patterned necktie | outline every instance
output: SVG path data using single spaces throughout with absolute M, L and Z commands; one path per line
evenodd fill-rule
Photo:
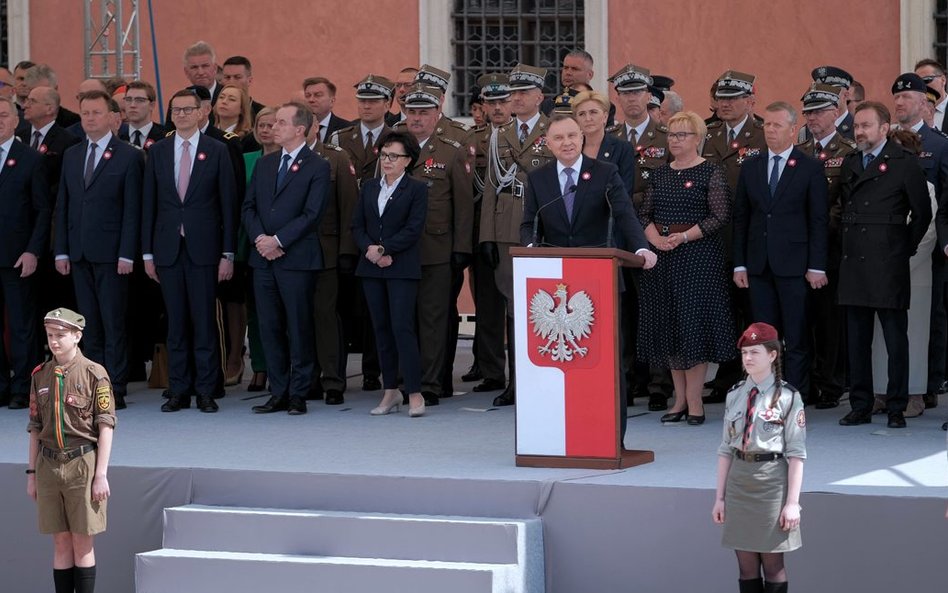
M 525 123 L 521 123 L 520 130 L 519 139 L 522 146 L 524 144 L 529 134 L 529 126 Z
M 34 131 L 31 146 L 31 148 L 38 150 L 40 144 L 41 134 L 39 131 Z
M 85 168 L 84 179 L 85 187 L 88 188 L 91 183 L 95 167 L 95 153 L 97 145 L 94 143 L 90 142 L 89 147 L 89 153 Z
M 134 134 L 133 135 L 133 144 L 137 147 L 141 148 L 142 146 L 142 134 L 140 130 L 135 130 Z
M 183 203 L 189 184 L 191 161 L 190 152 L 190 143 L 186 139 L 182 144 L 182 150 L 179 165 L 179 170 L 177 182 L 177 188 L 180 199 Z
M 368 131 L 366 135 L 365 146 L 366 149 L 371 148 L 374 144 L 374 140 L 372 130 Z
M 758 387 L 753 387 L 749 393 L 747 403 L 747 408 L 745 416 L 745 425 L 743 435 L 741 451 L 746 451 L 748 443 L 750 442 L 750 436 L 753 425 L 753 421 L 755 409 L 756 398 L 759 393 Z
M 779 169 L 779 163 L 782 158 L 780 155 L 775 155 L 773 158 L 773 167 L 770 176 L 769 181 L 769 185 L 771 197 L 775 195 L 777 188 L 780 174 Z
M 285 154 L 282 158 L 282 163 L 277 176 L 277 190 L 281 187 L 286 176 L 288 171 L 290 158 L 291 158 L 289 154 Z
M 874 157 L 873 156 L 870 152 L 869 154 L 865 154 L 864 157 L 863 161 L 864 169 L 866 170 L 868 169 L 870 164 L 873 161 Z
M 575 197 L 575 181 L 573 176 L 575 172 L 573 168 L 567 168 L 563 169 L 567 177 L 564 189 L 563 199 L 569 221 L 572 222 Z

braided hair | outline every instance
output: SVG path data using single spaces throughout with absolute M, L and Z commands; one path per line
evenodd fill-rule
M 780 340 L 772 340 L 762 344 L 768 352 L 776 352 L 777 355 L 772 365 L 774 378 L 774 392 L 770 404 L 770 408 L 776 407 L 782 391 L 783 376 L 782 372 L 782 346 Z

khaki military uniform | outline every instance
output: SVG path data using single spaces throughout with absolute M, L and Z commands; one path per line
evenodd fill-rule
M 520 245 L 520 227 L 523 220 L 525 188 L 528 173 L 556 160 L 546 143 L 546 134 L 550 119 L 541 114 L 532 131 L 521 145 L 520 141 L 517 118 L 497 130 L 497 152 L 489 160 L 481 213 L 479 242 L 496 242 L 501 260 L 495 273 L 496 284 L 507 301 L 507 316 L 513 318 L 512 279 L 512 260 L 508 248 Z M 497 166 L 504 171 L 516 167 L 516 176 L 509 185 L 499 187 L 501 182 L 497 177 Z M 493 158 L 499 159 L 499 163 L 494 163 Z
M 422 372 L 422 392 L 438 395 L 442 393 L 442 382 L 449 328 L 449 311 L 451 304 L 453 277 L 451 265 L 452 253 L 471 254 L 473 225 L 473 180 L 469 149 L 459 142 L 443 135 L 432 135 L 425 143 L 411 176 L 426 183 L 428 190 L 425 229 L 420 242 L 422 274 L 418 292 L 417 311 Z
M 317 361 L 321 370 L 320 379 L 323 390 L 345 391 L 345 376 L 341 361 L 344 350 L 341 335 L 341 323 L 337 312 L 338 290 L 337 262 L 340 255 L 358 256 L 358 251 L 351 233 L 353 210 L 358 200 L 356 172 L 346 151 L 335 145 L 317 142 L 313 148 L 314 152 L 330 163 L 330 180 L 326 204 L 318 230 L 318 235 L 324 259 L 324 268 L 317 271 L 314 297 Z
M 649 122 L 642 134 L 633 147 L 636 154 L 635 173 L 635 180 L 632 195 L 634 205 L 638 208 L 642 203 L 652 172 L 662 166 L 669 163 L 673 160 L 668 148 L 667 127 L 659 123 L 653 118 L 649 118 Z M 615 137 L 625 141 L 629 141 L 629 131 L 625 123 L 621 123 L 606 131 Z
M 380 149 L 379 142 L 380 138 L 393 129 L 384 124 L 378 136 L 374 140 L 374 146 L 366 147 L 363 142 L 361 123 L 355 121 L 354 125 L 337 131 L 332 135 L 330 143 L 340 147 L 346 151 L 353 166 L 360 187 L 367 180 L 380 176 L 378 168 L 378 153 Z
M 742 128 L 733 142 L 729 142 L 727 125 L 722 121 L 717 121 L 709 124 L 702 155 L 705 158 L 724 166 L 728 183 L 733 194 L 737 185 L 741 166 L 746 159 L 759 154 L 768 152 L 763 132 L 763 124 L 755 119 L 752 115 L 748 115 Z
M 472 130 L 464 124 L 447 117 L 442 113 L 436 126 L 434 136 L 451 139 L 464 146 L 468 146 L 471 144 Z M 392 129 L 404 132 L 408 132 L 406 122 L 403 120 L 394 125 Z M 469 152 L 469 155 L 474 153 Z
M 841 191 L 840 174 L 843 161 L 845 156 L 856 150 L 856 143 L 837 132 L 830 139 L 827 145 L 817 154 L 815 150 L 815 139 L 811 138 L 807 141 L 797 145 L 799 149 L 823 163 L 828 187 L 829 219 L 829 238 L 828 263 L 830 267 L 838 268 L 840 255 L 840 221 L 842 210 L 840 195 Z
M 40 532 L 45 533 L 70 532 L 89 535 L 106 531 L 106 501 L 91 501 L 91 488 L 96 462 L 95 446 L 98 441 L 99 426 L 116 427 L 115 402 L 111 382 L 103 366 L 88 359 L 78 352 L 73 360 L 59 367 L 53 360 L 40 365 L 34 372 L 31 384 L 28 431 L 36 433 L 40 447 L 36 463 L 36 482 Z

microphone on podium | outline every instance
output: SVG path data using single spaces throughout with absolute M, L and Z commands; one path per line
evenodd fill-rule
M 538 246 L 538 232 L 539 218 L 542 211 L 549 206 L 559 201 L 564 199 L 565 196 L 576 191 L 577 185 L 573 184 L 566 189 L 566 191 L 538 208 L 533 221 L 532 237 L 531 246 L 535 247 Z

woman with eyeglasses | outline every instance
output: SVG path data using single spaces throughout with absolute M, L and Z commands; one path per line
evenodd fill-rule
M 671 369 L 676 398 L 670 412 L 661 417 L 662 423 L 676 423 L 686 419 L 689 425 L 702 425 L 705 419 L 702 401 L 702 393 L 709 362 L 722 362 L 735 357 L 734 334 L 728 291 L 729 274 L 725 269 L 724 246 L 717 232 L 730 221 L 731 196 L 723 168 L 700 157 L 707 129 L 703 121 L 695 112 L 677 113 L 669 119 L 667 139 L 674 162 L 653 171 L 642 205 L 638 212 L 648 241 L 658 249 L 658 261 L 654 268 L 642 272 L 638 356 L 646 362 Z
M 356 275 L 360 277 L 375 333 L 384 391 L 382 400 L 370 413 L 379 417 L 398 410 L 403 398 L 398 388 L 398 374 L 401 369 L 405 391 L 409 393 L 409 417 L 419 417 L 425 413 L 425 405 L 421 390 L 421 365 L 416 332 L 416 301 L 419 282 L 421 278 L 420 242 L 427 214 L 427 185 L 407 174 L 420 156 L 420 147 L 412 135 L 392 130 L 381 137 L 378 155 L 382 176 L 362 184 L 359 200 L 354 211 L 352 226 L 353 237 L 362 255 L 356 269 Z

